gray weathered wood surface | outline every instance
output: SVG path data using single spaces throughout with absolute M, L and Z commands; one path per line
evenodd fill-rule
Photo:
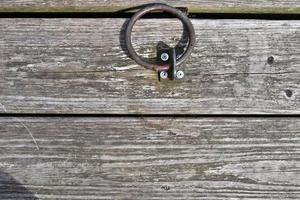
M 0 5 L 0 12 L 57 12 L 55 11 L 64 12 L 110 12 L 119 11 L 126 8 L 138 6 L 149 3 L 153 3 L 153 1 L 145 0 L 130 0 L 126 1 L 120 0 L 66 0 L 62 1 L 58 0 L 1 0 Z M 174 6 L 188 7 L 191 12 L 198 13 L 208 12 L 235 13 L 300 13 L 300 2 L 297 0 L 251 0 L 253 1 L 245 0 L 225 0 L 221 1 L 217 0 L 207 0 L 203 1 L 195 0 L 183 0 L 179 1 L 167 0 L 157 1 L 154 2 L 165 3 Z
M 158 82 L 156 73 L 145 69 L 129 59 L 122 47 L 124 43 L 121 28 L 126 19 L 5 19 L 0 19 L 0 109 L 2 113 L 67 113 L 130 114 L 134 113 L 147 114 L 256 114 L 264 113 L 299 114 L 300 110 L 300 28 L 300 21 L 228 20 L 193 20 L 197 36 L 196 46 L 187 63 L 182 67 L 186 74 L 186 80 L 179 82 Z M 177 43 L 182 33 L 182 28 L 179 22 L 174 19 L 146 19 L 138 23 L 134 30 L 134 43 L 139 52 L 145 56 L 152 57 L 155 53 L 155 46 L 158 41 L 164 41 L 171 45 Z M 274 63 L 270 64 L 267 60 L 270 56 L 274 56 Z
M 300 199 L 300 118 L 294 118 L 153 118 L 28 118 L 1 117 L 0 122 L 0 176 L 5 173 L 0 181 L 0 196 L 13 199 L 21 199 L 25 196 L 34 196 L 40 199 L 149 199 L 211 199 L 215 200 L 238 199 L 248 200 L 285 199 Z M 18 187 L 13 187 L 10 182 L 18 182 Z M 27 192 L 20 188 L 26 187 Z
M 158 82 L 156 74 L 137 65 L 128 57 L 124 45 L 124 26 L 127 19 L 117 18 L 79 19 L 1 19 L 0 20 L 0 114 L 13 114 L 0 116 L 0 200 L 106 199 L 123 200 L 163 199 L 244 200 L 300 200 L 300 118 L 282 117 L 257 118 L 211 117 L 202 118 L 193 114 L 300 114 L 300 20 L 209 20 L 193 19 L 197 37 L 196 47 L 187 63 L 181 67 L 186 72 L 186 80 L 179 82 Z M 145 0 L 128 1 L 114 0 L 0 0 L 0 12 L 100 12 L 112 14 L 117 11 L 128 12 L 127 8 L 153 2 Z M 256 0 L 252 1 L 240 0 L 170 1 L 158 1 L 174 6 L 188 7 L 190 13 L 273 13 L 300 14 L 300 0 Z M 174 46 L 182 36 L 182 27 L 176 19 L 147 19 L 138 22 L 133 34 L 134 46 L 145 58 L 155 57 L 155 46 L 160 40 Z M 90 117 L 86 115 L 79 117 L 17 117 L 16 113 L 104 114 L 166 114 L 165 117 Z M 167 114 L 183 114 L 182 117 L 172 117 Z

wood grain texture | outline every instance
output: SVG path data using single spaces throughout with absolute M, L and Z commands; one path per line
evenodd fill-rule
M 123 35 L 121 28 L 125 21 L 124 19 L 0 19 L 0 103 L 1 113 L 41 113 L 138 114 L 271 114 L 300 114 L 300 78 L 300 36 L 299 32 L 300 21 L 227 20 L 192 20 L 196 30 L 197 40 L 195 48 L 187 63 L 181 66 L 186 74 L 185 80 L 177 82 L 159 82 L 156 73 L 136 65 L 134 61 L 129 58 L 123 49 L 124 45 Z M 134 30 L 133 37 L 134 45 L 139 53 L 143 56 L 148 57 L 155 55 L 155 46 L 159 41 L 163 41 L 170 45 L 175 45 L 181 37 L 182 27 L 176 19 L 147 19 L 138 22 Z M 271 65 L 267 60 L 271 55 L 275 59 Z
M 126 1 L 120 0 L 66 0 L 62 1 L 58 0 L 1 0 L 0 5 L 0 12 L 114 12 L 146 4 L 153 3 L 153 1 L 145 0 L 130 0 Z M 300 2 L 297 0 L 255 0 L 251 1 L 245 0 L 226 0 L 222 1 L 214 0 L 207 0 L 203 1 L 195 0 L 178 0 L 174 1 L 168 0 L 154 2 L 165 3 L 173 6 L 188 7 L 191 13 L 213 13 L 217 12 L 224 13 L 296 13 L 300 14 Z
M 159 199 L 211 199 L 215 200 L 238 199 L 248 200 L 285 199 L 300 199 L 300 118 L 154 118 L 7 118 L 1 117 L 0 122 L 0 196 L 15 199 L 21 199 L 25 195 L 34 196 L 40 199 Z M 28 193 L 23 192 L 18 189 L 12 190 L 11 181 L 18 182 Z M 31 136 L 35 137 L 39 150 Z

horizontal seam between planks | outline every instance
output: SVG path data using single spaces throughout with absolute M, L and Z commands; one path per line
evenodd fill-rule
M 0 12 L 0 18 L 59 18 L 130 18 L 135 13 L 119 12 L 104 13 L 100 12 Z M 189 13 L 189 18 L 196 19 L 245 19 L 278 20 L 299 20 L 300 13 L 292 14 L 265 13 L 261 14 L 257 13 Z M 143 18 L 152 18 L 156 19 L 161 18 L 173 18 L 173 16 L 167 14 L 161 13 L 157 13 L 153 14 L 149 14 Z
M 167 117 L 172 118 L 299 118 L 300 120 L 300 114 L 79 114 L 57 113 L 0 113 L 0 118 L 3 117 L 51 117 L 55 118 L 57 117 L 86 118 L 90 117 L 107 118 L 117 118 L 121 117 L 126 118 L 132 118 L 153 117 L 163 118 Z

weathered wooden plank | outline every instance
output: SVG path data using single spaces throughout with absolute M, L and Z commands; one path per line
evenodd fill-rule
M 153 3 L 153 1 L 145 0 L 131 0 L 127 1 L 117 0 L 74 0 L 70 1 L 46 0 L 1 0 L 0 5 L 0 12 L 114 12 L 138 6 L 146 4 Z M 300 13 L 300 2 L 297 0 L 256 0 L 252 1 L 242 0 L 223 0 L 225 1 L 211 0 L 202 1 L 194 0 L 195 1 L 186 0 L 178 1 L 164 0 L 155 2 L 166 3 L 173 6 L 184 7 L 188 7 L 191 13 L 216 13 L 214 12 L 223 13 Z
M 0 123 L 0 196 L 15 199 L 23 199 L 24 194 L 30 197 L 35 196 L 40 199 L 175 199 L 221 199 L 264 199 L 300 199 L 300 118 L 160 118 L 12 118 L 5 118 L 1 117 Z
M 132 113 L 163 114 L 258 114 L 263 113 L 300 114 L 300 78 L 300 36 L 299 32 L 300 21 L 226 20 L 192 20 L 195 26 L 197 38 L 196 46 L 188 62 L 182 67 L 186 74 L 186 80 L 179 82 L 158 82 L 156 73 L 135 64 L 126 54 L 123 49 L 124 45 L 123 34 L 121 28 L 125 21 L 124 19 L 0 19 L 0 89 L 1 113 L 73 113 L 128 114 Z M 161 40 L 171 45 L 176 44 L 181 36 L 182 26 L 174 19 L 148 19 L 140 21 L 135 28 L 133 36 L 134 44 L 139 52 L 147 57 L 155 56 L 155 45 Z M 271 57 L 275 58 L 270 62 L 266 61 Z

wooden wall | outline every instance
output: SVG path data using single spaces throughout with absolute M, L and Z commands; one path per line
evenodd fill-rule
M 124 40 L 124 29 L 133 11 L 127 8 L 138 7 L 151 1 L 142 0 L 132 1 L 77 0 L 71 1 L 41 0 L 1 0 L 0 5 L 0 62 L 0 200 L 43 199 L 89 199 L 138 200 L 142 199 L 163 200 L 185 199 L 222 200 L 277 200 L 300 199 L 300 21 L 296 19 L 300 12 L 300 2 L 296 0 L 276 1 L 272 0 L 250 1 L 241 0 L 171 1 L 159 1 L 175 6 L 189 8 L 196 33 L 196 46 L 187 62 L 180 67 L 186 74 L 185 80 L 159 82 L 157 74 L 138 65 L 128 56 Z M 133 31 L 134 48 L 145 58 L 155 57 L 155 49 L 159 40 L 171 45 L 177 44 L 182 37 L 183 28 L 179 21 L 173 18 L 157 18 L 140 19 Z

